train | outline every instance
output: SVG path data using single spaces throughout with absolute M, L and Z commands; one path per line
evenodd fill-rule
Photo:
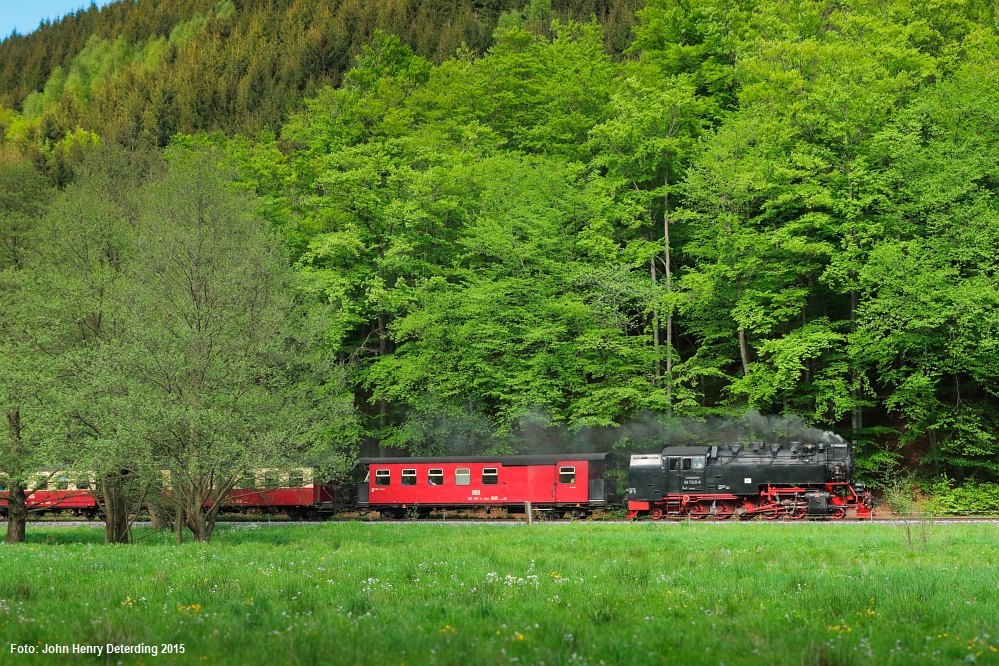
M 251 470 L 224 499 L 223 513 L 284 513 L 293 518 L 328 518 L 337 510 L 355 510 L 387 518 L 426 517 L 435 512 L 476 509 L 514 514 L 529 510 L 550 518 L 586 518 L 599 509 L 622 508 L 630 519 L 751 520 L 822 518 L 840 520 L 851 514 L 860 519 L 872 519 L 876 502 L 864 484 L 854 482 L 854 452 L 851 444 L 836 440 L 827 442 L 737 443 L 709 446 L 665 446 L 659 453 L 630 455 L 626 489 L 618 496 L 614 482 L 619 474 L 608 463 L 608 453 L 421 457 L 367 457 L 358 459 L 358 483 L 352 488 L 332 486 L 315 477 L 313 468 Z M 47 487 L 29 497 L 29 507 L 37 512 L 67 512 L 93 519 L 101 511 L 92 493 L 93 479 L 57 473 Z M 6 513 L 6 501 L 0 487 L 0 514 Z

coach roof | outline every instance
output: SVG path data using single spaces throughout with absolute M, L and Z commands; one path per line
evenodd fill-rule
M 552 465 L 562 462 L 585 461 L 603 461 L 608 453 L 590 453 L 574 454 L 568 453 L 563 455 L 523 455 L 501 456 L 455 456 L 433 457 L 366 457 L 358 459 L 358 463 L 370 465 L 379 464 L 408 464 L 459 463 L 494 463 L 503 466 Z
M 666 456 L 702 456 L 706 455 L 710 447 L 704 446 L 679 446 L 677 447 L 666 447 L 662 449 L 661 455 Z

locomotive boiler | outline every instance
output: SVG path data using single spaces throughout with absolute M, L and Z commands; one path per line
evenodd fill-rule
M 713 446 L 689 446 L 665 447 L 659 454 L 631 455 L 627 494 L 629 517 L 648 516 L 655 520 L 671 517 L 698 519 L 751 519 L 759 516 L 765 519 L 819 517 L 842 519 L 852 510 L 858 518 L 872 518 L 873 500 L 864 485 L 852 483 L 854 469 L 852 445 L 842 441 L 812 443 L 792 441 L 788 443 L 751 442 Z

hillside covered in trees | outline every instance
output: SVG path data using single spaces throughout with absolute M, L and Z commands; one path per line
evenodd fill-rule
M 246 399 L 301 420 L 240 435 L 335 466 L 359 450 L 428 453 L 610 447 L 637 450 L 692 435 L 692 423 L 754 411 L 789 416 L 859 441 L 862 468 L 870 480 L 886 484 L 908 470 L 994 495 L 999 466 L 999 86 L 999 17 L 992 2 L 705 0 L 589 3 L 355 2 L 139 2 L 94 9 L 0 44 L 1 160 L 0 242 L 3 410 L 19 417 L 6 446 L 67 459 L 95 441 L 94 422 L 147 417 L 131 436 L 114 430 L 118 456 L 138 432 L 143 460 L 163 459 L 171 431 L 208 441 L 243 418 Z M 283 304 L 284 322 L 264 308 L 274 340 L 232 343 L 239 382 L 221 369 L 224 407 L 172 393 L 143 356 L 176 299 L 144 292 L 156 255 L 147 234 L 168 234 L 166 190 L 181 198 L 203 159 L 219 165 L 218 205 L 265 224 L 279 243 L 283 266 L 251 281 Z M 73 222 L 68 210 L 87 198 L 115 202 L 106 228 Z M 233 482 L 249 457 L 207 456 Z M 120 275 L 123 292 L 109 300 L 100 276 Z M 202 354 L 205 329 L 176 338 Z M 78 248 L 103 248 L 113 227 L 114 259 Z M 11 369 L 37 374 L 32 393 Z M 117 176 L 93 156 L 111 150 Z M 90 190 L 128 181 L 115 197 Z M 115 323 L 93 332 L 94 312 Z

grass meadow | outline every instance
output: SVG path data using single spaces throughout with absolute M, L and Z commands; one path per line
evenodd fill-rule
M 844 664 L 999 663 L 999 524 L 916 524 L 909 533 L 891 524 L 816 524 L 578 523 L 525 525 L 345 522 L 279 526 L 220 525 L 212 543 L 175 545 L 171 533 L 155 533 L 130 546 L 103 546 L 102 530 L 91 527 L 61 528 L 30 524 L 28 544 L 0 547 L 0 664 L 82 663 L 339 664 L 614 664 Z M 9 654 L 11 645 L 119 644 L 184 645 L 184 654 L 96 657 Z

